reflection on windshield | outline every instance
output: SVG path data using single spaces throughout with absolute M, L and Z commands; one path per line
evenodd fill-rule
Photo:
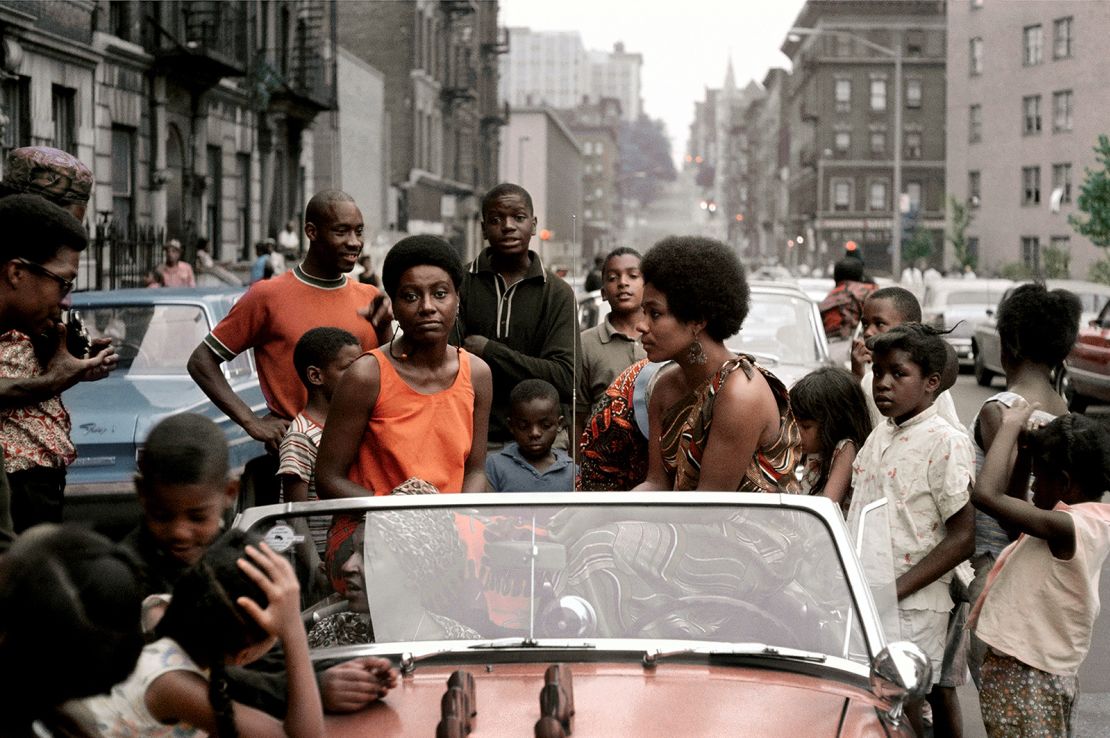
M 740 506 L 677 508 L 639 506 L 497 507 L 482 509 L 397 509 L 334 517 L 320 555 L 330 591 L 314 593 L 305 604 L 311 644 L 315 648 L 366 643 L 514 637 L 557 638 L 660 638 L 763 643 L 867 660 L 861 626 L 831 534 L 818 516 L 805 511 Z M 284 531 L 306 530 L 302 521 L 285 518 Z M 292 545 L 287 552 L 298 559 L 304 547 Z
M 182 374 L 192 350 L 206 337 L 209 327 L 204 311 L 200 307 L 189 305 L 121 305 L 85 307 L 80 312 L 91 338 L 109 338 L 119 357 L 119 368 L 138 374 Z

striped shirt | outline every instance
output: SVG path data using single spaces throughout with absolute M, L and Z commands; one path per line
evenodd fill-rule
M 315 484 L 315 467 L 318 448 L 323 431 L 323 427 L 302 412 L 293 419 L 280 445 L 278 475 L 290 475 L 308 483 L 308 501 L 318 500 Z M 313 516 L 309 519 L 309 528 L 318 551 L 325 551 L 330 518 L 326 516 Z M 282 489 L 281 501 L 286 502 Z

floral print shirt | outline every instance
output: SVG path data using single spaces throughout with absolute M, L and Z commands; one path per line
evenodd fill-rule
M 20 407 L 11 407 L 0 411 L 0 446 L 3 450 L 5 472 L 11 473 L 37 467 L 64 468 L 75 460 L 76 452 L 70 437 L 71 419 L 59 396 L 54 396 L 40 402 Z M 9 331 L 0 335 L 0 377 L 13 378 L 37 376 L 44 372 L 35 353 L 31 340 L 25 335 L 16 331 Z

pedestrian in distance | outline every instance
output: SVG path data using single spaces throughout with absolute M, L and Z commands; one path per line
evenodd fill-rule
M 749 292 L 744 269 L 730 248 L 713 239 L 690 237 L 669 237 L 656 244 L 642 260 L 644 287 L 641 316 L 637 325 L 648 360 L 675 362 L 660 370 L 649 403 L 650 450 L 647 477 L 637 490 L 799 491 L 794 473 L 800 454 L 800 440 L 785 386 L 769 371 L 757 365 L 752 357 L 734 354 L 723 342 L 740 330 L 749 308 Z
M 1015 288 L 999 306 L 996 316 L 1000 347 L 1000 359 L 1006 375 L 1006 390 L 992 395 L 983 403 L 971 425 L 976 451 L 977 469 L 981 469 L 986 454 L 991 448 L 1000 426 L 1003 411 L 1020 399 L 1038 406 L 1032 417 L 1043 425 L 1068 412 L 1067 402 L 1055 389 L 1053 373 L 1070 351 L 1078 335 L 1081 305 L 1077 296 L 1065 290 L 1049 290 L 1039 284 L 1024 284 Z M 990 572 L 1012 537 L 996 519 L 983 510 L 976 510 L 975 553 L 971 560 L 975 575 L 969 589 L 969 597 L 974 601 L 982 592 Z M 970 639 L 969 662 L 970 672 L 976 684 L 980 684 L 980 670 L 987 646 L 972 632 Z M 1026 499 L 1031 479 L 1013 478 L 1009 493 L 1019 499 Z
M 489 447 L 493 451 L 512 440 L 507 421 L 510 391 L 521 381 L 534 377 L 550 382 L 559 392 L 564 415 L 569 416 L 573 405 L 575 357 L 579 349 L 577 305 L 572 288 L 565 281 L 548 273 L 538 254 L 528 248 L 537 226 L 530 194 L 517 184 L 502 183 L 488 191 L 482 201 L 482 234 L 489 244 L 468 267 L 462 284 L 458 331 L 453 338 L 473 355 L 482 358 L 492 370 L 494 395 L 489 422 Z M 556 439 L 556 448 L 569 449 L 569 434 L 564 432 Z
M 181 259 L 182 253 L 181 243 L 176 239 L 171 239 L 165 243 L 164 252 L 164 263 L 156 268 L 161 276 L 161 284 L 165 287 L 196 287 L 195 275 L 191 265 Z
M 581 349 L 579 353 L 573 439 L 576 446 L 595 406 L 618 375 L 630 366 L 645 357 L 635 326 L 639 316 L 643 290 L 643 279 L 640 269 L 642 257 L 636 250 L 629 247 L 618 247 L 607 255 L 602 265 L 602 295 L 611 308 L 600 324 L 581 332 Z
M 864 302 L 870 294 L 877 289 L 877 284 L 864 278 L 864 263 L 858 258 L 850 256 L 837 262 L 834 267 L 835 286 L 822 301 L 819 307 L 825 331 L 829 340 L 845 339 L 850 337 L 861 318 Z
M 274 271 L 273 262 L 271 258 L 273 247 L 272 241 L 268 239 L 255 243 L 255 258 L 252 264 L 250 275 L 250 284 L 254 284 L 261 281 L 271 279 L 274 275 Z
M 565 451 L 552 447 L 557 434 L 565 426 L 565 418 L 561 415 L 558 392 L 550 383 L 537 379 L 523 381 L 515 387 L 510 395 L 509 426 L 515 440 L 486 458 L 486 474 L 490 490 L 496 492 L 574 492 L 576 470 L 573 460 Z
M 117 738 L 138 734 L 186 736 L 217 735 L 226 738 L 240 736 L 314 738 L 325 735 L 323 711 L 312 668 L 305 630 L 301 620 L 299 586 L 291 563 L 259 540 L 237 531 L 227 535 L 207 550 L 198 564 L 183 572 L 174 589 L 174 596 L 155 629 L 155 640 L 144 648 L 134 672 L 108 694 L 83 700 L 73 714 L 89 734 Z M 246 665 L 260 658 L 279 641 L 283 645 L 288 686 L 288 703 L 284 721 L 232 699 L 228 690 L 228 664 Z
M 467 349 L 448 344 L 458 315 L 463 268 L 456 251 L 446 242 L 432 235 L 403 238 L 388 253 L 383 264 L 382 283 L 391 300 L 401 332 L 385 346 L 367 352 L 351 364 L 334 394 L 322 436 L 317 461 L 317 488 L 321 498 L 384 495 L 413 477 L 433 485 L 439 492 L 485 492 L 486 436 L 492 390 L 490 367 Z
M 791 406 L 799 429 L 804 457 L 802 463 L 804 471 L 801 480 L 802 493 L 827 497 L 835 501 L 846 516 L 851 500 L 852 464 L 872 429 L 863 393 L 854 376 L 846 370 L 838 367 L 823 367 L 804 376 L 790 390 Z
M 918 323 L 907 323 L 868 339 L 874 370 L 873 394 L 877 407 L 887 420 L 872 431 L 857 455 L 852 476 L 853 495 L 848 519 L 855 522 L 864 506 L 885 497 L 900 514 L 890 516 L 891 544 L 894 560 L 901 636 L 923 648 L 932 663 L 934 675 L 942 675 L 951 614 L 955 603 L 949 591 L 955 568 L 972 554 L 974 542 L 974 516 L 969 500 L 973 471 L 973 453 L 968 435 L 939 416 L 934 403 L 952 361 L 946 343 L 936 330 Z M 927 698 L 933 711 L 935 735 L 958 735 L 961 723 L 953 686 L 930 683 Z M 921 702 L 907 705 L 907 714 L 918 735 L 923 735 Z
M 980 705 L 984 724 L 989 736 L 1073 735 L 1073 716 L 1078 698 L 1078 671 L 1089 650 L 1094 622 L 1099 612 L 1099 579 L 1110 548 L 1110 506 L 1099 501 L 1110 486 L 1110 436 L 1101 424 L 1080 414 L 1066 414 L 1044 425 L 1032 418 L 1037 406 L 1019 398 L 1000 411 L 1000 422 L 972 496 L 976 506 L 1022 536 L 1002 552 L 972 613 L 972 625 L 978 637 L 988 646 L 981 669 Z M 1032 502 L 1011 496 L 1009 480 L 1018 479 L 1023 485 L 1033 471 Z

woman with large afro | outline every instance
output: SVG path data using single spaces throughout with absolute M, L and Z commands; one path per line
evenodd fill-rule
M 642 260 L 644 287 L 641 317 L 637 326 L 649 360 L 674 362 L 661 370 L 649 403 L 649 460 L 647 477 L 637 490 L 798 491 L 794 473 L 800 450 L 799 431 L 790 411 L 786 388 L 772 373 L 757 365 L 752 357 L 734 353 L 724 342 L 740 330 L 749 309 L 749 291 L 744 270 L 734 253 L 722 243 L 705 237 L 669 237 L 656 244 Z

